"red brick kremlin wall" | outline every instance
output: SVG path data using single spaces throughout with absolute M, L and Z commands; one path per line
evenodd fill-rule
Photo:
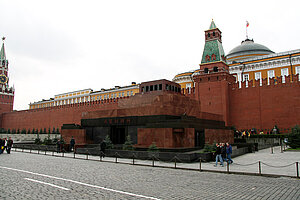
M 107 109 L 113 109 L 117 108 L 117 103 L 119 99 L 123 99 L 128 97 L 123 98 L 118 98 L 114 100 L 106 100 L 81 103 L 60 106 L 49 108 L 44 108 L 11 112 L 2 114 L 1 125 L 2 128 L 9 129 L 12 131 L 12 129 L 21 129 L 31 130 L 33 129 L 38 130 L 46 128 L 48 131 L 48 128 L 53 129 L 53 127 L 61 129 L 62 124 L 80 124 L 82 115 L 82 113 L 92 111 L 102 110 Z
M 0 96 L 0 113 L 9 112 L 11 112 L 13 109 L 14 96 L 10 95 L 2 94 Z
M 209 113 L 218 114 L 226 114 L 222 116 L 228 125 L 234 125 L 238 130 L 255 128 L 259 129 L 271 129 L 276 124 L 280 130 L 288 129 L 300 123 L 300 84 L 298 76 L 294 76 L 291 84 L 290 77 L 286 77 L 286 83 L 282 83 L 281 78 L 276 78 L 276 84 L 272 78 L 269 86 L 267 80 L 263 80 L 262 86 L 259 86 L 259 82 L 253 83 L 250 81 L 247 88 L 243 82 L 242 88 L 238 88 L 238 84 L 230 84 L 231 80 L 226 81 L 221 75 L 218 80 L 213 80 L 218 76 L 211 76 L 210 81 L 203 79 L 199 83 L 196 83 L 196 88 L 191 90 L 191 94 L 186 96 L 194 96 L 201 101 L 201 112 L 196 114 L 189 113 L 193 116 L 209 119 Z M 79 125 L 83 114 L 90 111 L 98 111 L 110 109 L 115 109 L 130 106 L 127 99 L 120 101 L 118 106 L 118 98 L 114 101 L 97 101 L 88 103 L 84 103 L 60 106 L 52 108 L 46 108 L 20 111 L 16 111 L 8 113 L 3 113 L 1 121 L 1 127 L 7 129 L 21 129 L 25 128 L 26 130 L 50 128 L 51 130 L 55 127 L 60 129 L 63 124 L 74 123 Z M 213 119 L 217 119 L 216 115 L 212 115 Z M 196 103 L 191 111 L 195 110 Z M 136 104 L 132 101 L 132 107 Z M 182 100 L 181 105 L 185 104 Z M 142 96 L 134 98 L 142 98 Z M 229 76 L 222 76 L 227 78 Z M 198 116 L 205 114 L 205 116 Z
M 258 79 L 253 84 L 252 81 L 248 82 L 248 87 L 246 87 L 246 82 L 242 83 L 242 87 L 240 89 L 237 84 L 232 85 L 232 89 L 229 90 L 230 104 L 230 120 L 229 124 L 234 125 L 238 130 L 255 128 L 261 130 L 262 128 L 265 133 L 271 130 L 274 126 L 276 124 L 281 132 L 288 132 L 288 129 L 296 125 L 300 125 L 300 81 L 298 81 L 298 76 L 294 75 L 292 83 L 289 76 L 285 78 L 285 83 L 282 83 L 282 78 L 277 76 L 276 80 L 270 78 L 270 86 L 267 82 L 267 79 L 263 79 L 261 87 Z

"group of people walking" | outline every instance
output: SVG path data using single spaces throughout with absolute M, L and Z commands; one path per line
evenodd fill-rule
M 233 160 L 231 158 L 232 150 L 232 146 L 228 143 L 224 144 L 226 143 L 217 143 L 216 146 L 216 153 L 215 151 L 216 159 L 216 164 L 213 166 L 217 166 L 219 161 L 220 163 L 221 164 L 219 165 L 224 166 L 224 161 L 227 161 L 229 165 L 230 164 L 234 163 L 233 162 Z
M 4 153 L 5 149 L 7 153 L 7 154 L 11 154 L 10 153 L 13 143 L 13 141 L 10 136 L 9 139 L 5 138 L 1 139 L 0 137 L 0 154 Z

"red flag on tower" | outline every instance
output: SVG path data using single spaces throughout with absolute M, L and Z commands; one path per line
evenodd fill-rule
M 246 22 L 246 27 L 250 26 L 249 25 L 249 22 L 247 20 Z

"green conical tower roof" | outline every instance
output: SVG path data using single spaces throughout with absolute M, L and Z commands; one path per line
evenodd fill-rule
M 5 51 L 4 43 L 3 41 L 2 47 L 0 53 L 0 60 L 6 60 L 6 56 Z
M 206 33 L 206 39 L 202 57 L 201 64 L 203 64 L 221 61 L 227 62 L 225 60 L 225 55 L 222 44 L 221 39 L 221 32 L 216 26 L 213 20 L 212 21 L 210 25 L 209 30 L 205 31 Z
M 213 29 L 217 28 L 213 20 L 212 21 L 210 25 L 209 29 Z

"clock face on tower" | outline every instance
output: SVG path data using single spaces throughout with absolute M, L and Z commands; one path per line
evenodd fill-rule
M 0 82 L 1 84 L 5 84 L 7 82 L 8 78 L 3 74 L 1 75 L 0 76 Z

